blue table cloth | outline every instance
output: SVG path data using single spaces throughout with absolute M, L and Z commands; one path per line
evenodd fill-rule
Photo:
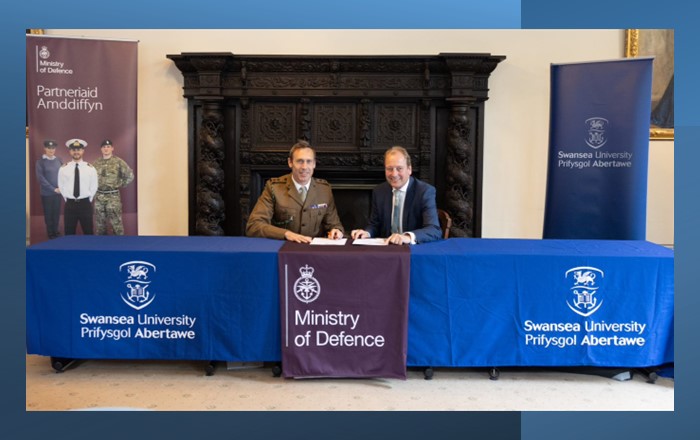
M 673 312 L 674 296 L 673 251 L 645 241 L 470 239 L 450 239 L 412 247 L 411 268 L 411 293 L 409 309 L 408 364 L 434 366 L 605 366 L 630 367 L 655 366 L 673 361 Z
M 411 247 L 407 366 L 460 367 L 552 366 L 649 367 L 673 362 L 673 312 L 674 296 L 673 251 L 645 241 L 450 239 Z M 281 355 L 278 253 L 283 241 L 240 237 L 155 237 L 69 236 L 28 247 L 26 255 L 27 301 L 27 353 L 79 359 L 168 359 L 250 361 L 280 361 Z
M 159 237 L 69 236 L 32 246 L 27 251 L 27 353 L 73 358 L 228 360 L 233 361 L 256 361 L 280 359 L 280 347 L 277 253 L 282 241 L 239 237 Z M 145 286 L 145 295 L 130 295 L 137 286 Z

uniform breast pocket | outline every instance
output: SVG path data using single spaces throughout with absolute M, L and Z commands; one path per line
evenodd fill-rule
M 319 206 L 315 205 L 311 210 L 311 217 L 313 220 L 316 229 L 319 229 L 327 212 L 327 206 Z
M 323 218 L 326 214 L 328 209 L 326 204 L 323 204 L 319 205 L 313 205 L 311 211 L 312 211 L 312 215 L 318 218 Z
M 280 209 L 276 209 L 272 221 L 272 225 L 284 228 L 288 227 L 294 220 L 294 212 L 291 210 L 282 208 Z

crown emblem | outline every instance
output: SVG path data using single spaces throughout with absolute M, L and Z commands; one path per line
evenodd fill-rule
M 314 269 L 307 264 L 299 269 L 301 276 L 294 284 L 293 289 L 296 298 L 306 304 L 313 302 L 319 297 L 321 289 L 320 283 L 313 277 Z
M 302 278 L 311 278 L 313 277 L 314 269 L 313 267 L 309 267 L 308 264 L 305 266 L 300 268 L 299 270 L 301 274 Z

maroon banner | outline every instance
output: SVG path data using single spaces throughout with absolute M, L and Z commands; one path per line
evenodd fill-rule
M 26 35 L 28 152 L 30 171 L 29 182 L 30 240 L 32 244 L 64 234 L 64 213 L 67 197 L 56 191 L 58 169 L 75 159 L 66 144 L 70 140 L 85 141 L 82 160 L 97 170 L 98 190 L 89 199 L 87 213 L 94 209 L 95 233 L 137 235 L 137 186 L 136 181 L 137 135 L 137 42 Z M 110 147 L 112 156 L 108 162 L 102 156 Z M 45 145 L 55 145 L 54 152 L 45 150 Z M 81 180 L 87 192 L 89 186 Z M 78 228 L 77 233 L 86 233 Z
M 282 373 L 284 377 L 304 378 L 315 377 L 363 377 L 406 378 L 407 328 L 410 273 L 410 250 L 403 246 L 370 247 L 349 245 L 341 246 L 314 246 L 285 242 L 279 253 L 280 295 L 282 342 Z

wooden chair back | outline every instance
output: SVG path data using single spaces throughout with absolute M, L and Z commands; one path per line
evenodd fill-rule
M 443 237 L 445 239 L 449 238 L 450 230 L 452 224 L 452 220 L 450 215 L 446 211 L 441 209 L 437 209 L 440 226 L 442 231 Z

